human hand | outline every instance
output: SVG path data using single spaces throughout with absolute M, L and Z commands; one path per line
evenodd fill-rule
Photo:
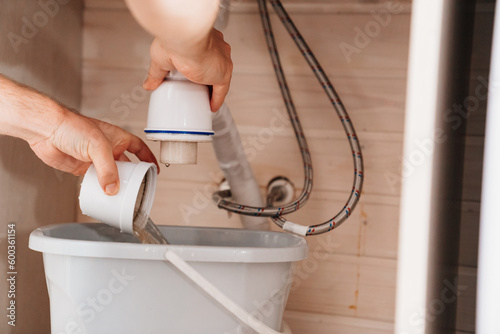
M 0 75 L 0 134 L 16 137 L 26 140 L 38 157 L 48 165 L 63 171 L 78 175 L 84 174 L 90 165 L 94 162 L 99 182 L 106 194 L 111 195 L 117 194 L 119 190 L 119 176 L 115 160 L 128 161 L 125 151 L 135 154 L 140 160 L 154 163 L 158 166 L 156 159 L 146 144 L 139 138 L 116 126 L 101 121 L 76 114 L 52 99 L 33 89 Z
M 221 107 L 228 92 L 231 79 L 233 66 L 230 54 L 231 50 L 230 46 L 224 41 L 222 32 L 212 28 L 206 40 L 201 46 L 190 48 L 188 52 L 182 53 L 171 51 L 159 38 L 155 38 L 150 48 L 151 62 L 147 78 L 143 86 L 147 90 L 154 90 L 163 82 L 168 72 L 175 69 L 181 73 L 189 80 L 200 84 L 209 85 L 213 86 L 210 105 L 213 112 L 217 111 Z
M 32 149 L 40 159 L 48 165 L 57 169 L 77 175 L 83 175 L 92 163 L 95 165 L 99 182 L 106 195 L 116 195 L 119 190 L 119 178 L 115 160 L 124 161 L 130 161 L 126 155 L 125 151 L 135 154 L 140 160 L 154 163 L 158 166 L 156 159 L 146 144 L 138 137 L 114 125 L 94 119 L 79 115 L 61 107 L 62 120 L 49 137 L 32 142 L 28 141 Z

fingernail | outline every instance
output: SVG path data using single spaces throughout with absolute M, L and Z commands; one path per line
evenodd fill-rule
M 118 192 L 118 187 L 116 183 L 111 183 L 113 184 L 108 184 L 105 188 L 105 193 L 110 196 L 116 195 Z

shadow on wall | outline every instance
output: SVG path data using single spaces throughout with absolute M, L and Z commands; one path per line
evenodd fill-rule
M 28 249 L 28 240 L 30 232 L 39 226 L 56 223 L 74 221 L 76 212 L 77 179 L 71 175 L 57 171 L 45 165 L 31 150 L 25 141 L 9 137 L 0 137 L 0 236 L 0 269 L 2 273 L 15 272 L 12 286 L 4 279 L 0 285 L 0 291 L 5 291 L 0 296 L 0 304 L 4 310 L 3 316 L 5 321 L 0 322 L 0 333 L 50 333 L 49 305 L 41 255 Z M 81 0 L 10 1 L 0 0 L 0 73 L 43 92 L 55 98 L 70 107 L 78 109 L 80 103 L 81 83 L 81 55 L 82 15 L 83 5 Z M 15 223 L 15 264 L 13 268 L 8 268 L 7 237 L 8 223 Z M 15 327 L 8 324 L 6 315 L 12 312 L 5 309 L 15 301 Z M 7 293 L 14 288 L 15 294 Z
M 32 1 L 25 0 L 15 1 L 0 0 L 0 53 L 0 73 L 43 92 L 48 95 L 73 108 L 79 108 L 81 88 L 81 37 L 83 4 L 81 0 L 60 0 Z
M 0 211 L 2 234 L 7 232 L 7 224 L 15 223 L 15 266 L 12 271 L 6 264 L 1 272 L 15 272 L 15 298 L 8 298 L 7 294 L 1 295 L 2 305 L 8 305 L 11 300 L 15 300 L 16 327 L 11 327 L 5 322 L 0 323 L 1 333 L 47 333 L 49 329 L 49 307 L 41 254 L 28 250 L 28 240 L 30 232 L 40 226 L 61 222 L 66 222 L 74 219 L 76 199 L 76 178 L 68 174 L 60 173 L 45 165 L 38 159 L 24 141 L 9 137 L 0 137 Z M 7 259 L 7 238 L 2 238 L 0 244 L 2 263 Z M 9 291 L 9 286 L 5 283 L 5 288 L 1 291 Z

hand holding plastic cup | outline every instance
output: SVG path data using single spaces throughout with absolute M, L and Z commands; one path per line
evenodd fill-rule
M 120 189 L 117 195 L 111 196 L 105 194 L 99 184 L 95 167 L 91 165 L 84 177 L 81 187 L 79 198 L 80 206 L 82 213 L 109 225 L 119 228 L 123 232 L 134 234 L 134 225 L 144 227 L 147 221 L 152 207 L 156 186 L 157 168 L 155 164 L 143 162 L 136 163 L 128 162 L 120 162 L 116 161 L 120 180 Z

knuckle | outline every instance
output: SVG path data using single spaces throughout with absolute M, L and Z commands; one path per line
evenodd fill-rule
M 224 35 L 223 34 L 220 30 L 214 29 L 214 31 L 217 37 L 223 38 Z
M 226 53 L 226 54 L 230 55 L 232 50 L 231 45 L 227 43 L 225 43 L 224 48 L 224 49 Z

